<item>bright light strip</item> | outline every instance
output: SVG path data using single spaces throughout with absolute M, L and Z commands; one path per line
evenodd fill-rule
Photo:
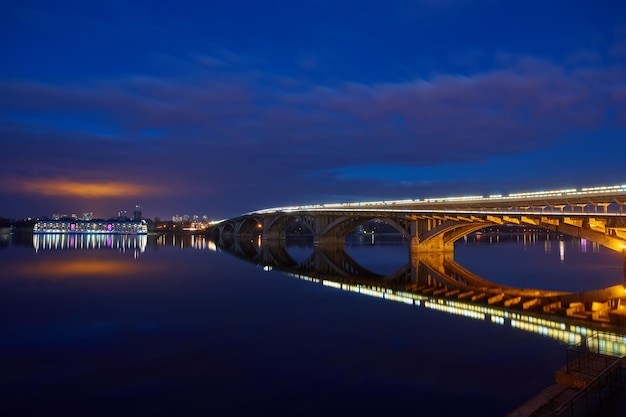
M 314 211 L 321 211 L 331 209 L 344 209 L 367 206 L 410 205 L 416 203 L 443 203 L 477 201 L 490 201 L 497 200 L 501 201 L 527 199 L 542 197 L 577 196 L 583 195 L 602 194 L 614 192 L 626 192 L 626 184 L 622 185 L 604 186 L 577 189 L 573 188 L 556 190 L 551 190 L 532 192 L 512 193 L 505 196 L 498 194 L 490 195 L 486 197 L 477 195 L 453 197 L 417 199 L 389 200 L 359 202 L 341 203 L 328 203 L 297 206 L 291 206 L 271 208 L 246 213 L 246 215 L 257 214 L 267 214 L 281 212 Z M 219 221 L 211 223 L 214 224 L 219 223 Z
M 604 332 L 576 325 L 568 325 L 562 322 L 533 316 L 523 312 L 510 311 L 495 307 L 469 303 L 452 299 L 442 298 L 402 291 L 396 291 L 389 288 L 360 284 L 348 284 L 291 273 L 285 273 L 286 275 L 344 291 L 357 293 L 411 305 L 419 306 L 447 313 L 480 320 L 489 320 L 493 323 L 500 325 L 505 325 L 509 323 L 511 327 L 556 339 L 568 344 L 573 345 L 581 342 L 584 337 L 593 334 L 597 335 L 597 340 L 592 339 L 592 348 L 596 346 L 601 353 L 617 357 L 626 356 L 626 335 Z

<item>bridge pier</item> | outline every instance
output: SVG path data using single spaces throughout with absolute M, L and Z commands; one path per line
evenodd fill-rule
M 430 219 L 419 219 L 411 222 L 410 225 L 410 250 L 411 254 L 431 252 L 453 252 L 454 248 L 454 243 L 449 241 L 444 240 L 444 233 L 439 233 L 429 236 L 429 233 L 440 224 Z M 426 239 L 422 237 L 427 236 Z
M 454 252 L 454 242 L 445 242 L 442 235 L 437 235 L 430 239 L 420 242 L 419 237 L 415 236 L 411 236 L 410 241 L 410 249 L 411 253 L 417 253 L 440 252 Z

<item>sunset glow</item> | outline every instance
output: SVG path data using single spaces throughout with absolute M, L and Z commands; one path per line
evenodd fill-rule
M 55 179 L 51 180 L 39 180 L 25 181 L 21 189 L 23 192 L 48 196 L 95 198 L 130 197 L 141 195 L 155 195 L 157 191 L 156 187 L 114 181 L 102 182 L 85 182 L 61 179 Z

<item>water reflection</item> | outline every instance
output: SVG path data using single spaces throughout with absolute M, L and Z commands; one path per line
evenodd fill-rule
M 132 250 L 137 254 L 145 252 L 147 241 L 147 235 L 96 234 L 78 234 L 55 233 L 51 234 L 32 234 L 32 244 L 36 252 L 40 250 L 87 249 L 116 249 L 121 251 Z
M 285 244 L 269 241 L 262 242 L 260 237 L 214 242 L 205 235 L 87 235 L 49 234 L 32 236 L 32 244 L 37 254 L 41 251 L 85 249 L 131 251 L 135 258 L 149 247 L 165 247 L 226 252 L 261 267 L 265 271 L 276 270 L 293 277 L 325 286 L 448 313 L 508 326 L 551 337 L 569 344 L 577 343 L 592 333 L 598 333 L 602 351 L 609 354 L 626 355 L 626 291 L 623 284 L 581 292 L 553 291 L 506 286 L 489 281 L 461 266 L 450 253 L 420 254 L 407 252 L 406 261 L 400 263 L 388 273 L 376 272 L 360 264 L 342 248 L 304 245 L 303 256 L 295 258 Z M 132 273 L 138 266 L 131 261 L 71 258 L 56 262 L 50 260 L 23 266 L 23 273 L 29 275 L 60 277 L 85 276 L 111 276 Z M 479 234 L 474 238 L 489 244 L 501 244 L 501 239 L 516 239 L 525 247 L 538 241 L 536 236 L 484 236 Z M 558 239 L 558 254 L 561 262 L 565 261 L 566 243 Z M 543 252 L 552 253 L 552 240 L 545 238 Z M 589 243 L 580 240 L 580 252 L 587 253 Z M 593 243 L 592 252 L 598 251 Z
M 618 356 L 626 355 L 626 290 L 623 284 L 582 292 L 549 291 L 530 288 L 516 288 L 493 283 L 469 271 L 454 261 L 452 253 L 410 254 L 406 263 L 397 267 L 392 273 L 383 275 L 372 271 L 359 264 L 341 247 L 314 246 L 310 255 L 302 261 L 297 261 L 291 256 L 284 243 L 268 241 L 259 246 L 254 239 L 233 240 L 216 244 L 217 249 L 231 254 L 245 261 L 253 263 L 267 271 L 277 270 L 299 279 L 325 286 L 356 293 L 475 319 L 488 321 L 497 325 L 504 325 L 553 338 L 568 344 L 580 343 L 584 338 L 593 334 L 598 337 L 591 341 L 599 346 L 589 346 L 606 354 Z M 559 241 L 559 254 L 564 261 L 564 241 Z M 521 237 L 524 245 L 533 237 Z
M 33 276 L 45 278 L 102 277 L 120 277 L 128 275 L 146 273 L 146 267 L 133 262 L 132 260 L 116 259 L 101 259 L 85 258 L 83 259 L 50 259 L 28 264 L 21 265 L 18 270 L 21 276 Z
M 149 241 L 149 245 L 172 247 L 177 247 L 181 249 L 186 249 L 190 248 L 202 250 L 210 250 L 215 251 L 216 247 L 214 242 L 204 235 L 186 234 L 181 235 L 175 234 L 164 234 L 156 236 L 151 236 L 155 241 Z
M 220 245 L 201 235 L 147 235 L 146 250 L 135 260 L 133 250 L 120 251 L 101 245 L 99 249 L 34 249 L 32 234 L 15 235 L 1 250 L 0 294 L 3 316 L 0 337 L 5 397 L 10 399 L 8 414 L 35 415 L 108 415 L 133 414 L 140 408 L 145 415 L 180 415 L 180 403 L 200 414 L 238 415 L 243 406 L 234 409 L 232 399 L 256 396 L 246 405 L 262 414 L 276 414 L 276 404 L 281 404 L 283 415 L 302 415 L 302 404 L 312 407 L 306 415 L 321 415 L 334 408 L 358 415 L 398 415 L 414 412 L 416 403 L 424 415 L 503 415 L 554 381 L 554 370 L 563 365 L 563 343 L 574 343 L 591 332 L 599 331 L 598 349 L 618 355 L 624 350 L 624 327 L 593 319 L 606 317 L 586 301 L 566 314 L 544 298 L 486 281 L 479 275 L 498 281 L 511 253 L 519 256 L 523 243 L 507 243 L 508 236 L 481 237 L 484 244 L 459 244 L 454 256 L 411 256 L 406 242 L 388 241 L 377 235 L 375 246 L 366 235 L 363 244 L 348 241 L 343 249 L 314 246 L 307 240 L 277 245 L 254 238 Z M 595 283 L 579 265 L 578 241 L 567 241 L 566 273 Z M 551 258 L 559 264 L 558 243 L 554 238 Z M 611 278 L 596 287 L 605 287 L 619 281 L 611 269 Z M 543 256 L 543 241 L 538 239 L 533 252 Z M 495 274 L 479 269 L 482 264 L 495 264 Z M 605 275 L 606 267 L 597 264 L 597 271 Z M 503 279 L 507 285 L 525 286 L 519 283 Z

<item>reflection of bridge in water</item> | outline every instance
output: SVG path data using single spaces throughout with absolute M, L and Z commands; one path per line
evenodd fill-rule
M 312 246 L 312 253 L 304 260 L 298 263 L 289 253 L 284 242 L 262 242 L 260 238 L 256 241 L 252 239 L 228 239 L 217 244 L 217 248 L 248 262 L 256 264 L 267 270 L 277 270 L 298 278 L 343 290 L 419 306 L 427 308 L 510 326 L 548 336 L 570 344 L 580 343 L 582 339 L 593 333 L 597 335 L 598 350 L 608 354 L 619 356 L 626 355 L 626 291 L 624 285 L 577 293 L 561 292 L 507 287 L 486 280 L 469 271 L 454 261 L 451 253 L 417 253 L 411 250 L 409 262 L 387 275 L 377 274 L 363 267 L 346 253 L 341 247 L 320 245 Z

